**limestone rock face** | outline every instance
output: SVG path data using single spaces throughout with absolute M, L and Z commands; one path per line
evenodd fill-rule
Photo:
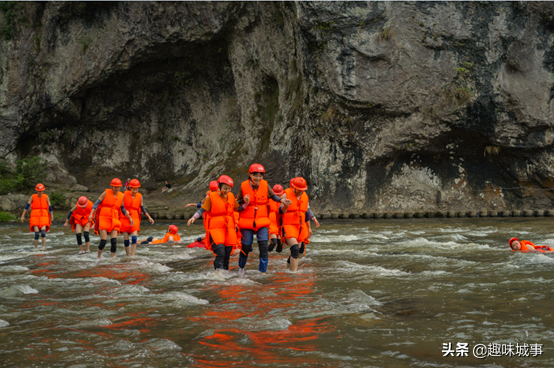
M 551 203 L 554 168 L 553 136 L 554 112 L 554 6 L 549 3 L 323 2 L 189 2 L 53 3 L 20 3 L 12 20 L 3 14 L 0 24 L 13 23 L 15 32 L 11 39 L 0 43 L 0 155 L 12 161 L 29 154 L 41 155 L 49 162 L 51 181 L 86 186 L 95 191 L 105 188 L 113 177 L 138 177 L 144 187 L 153 190 L 152 199 L 167 200 L 169 208 L 199 199 L 210 181 L 225 173 L 238 183 L 246 179 L 248 166 L 255 161 L 266 167 L 269 184 L 287 184 L 293 176 L 307 178 L 312 207 L 319 211 L 360 213 L 375 211 L 467 210 L 548 207 Z M 173 184 L 173 192 L 161 194 L 159 189 L 167 179 Z

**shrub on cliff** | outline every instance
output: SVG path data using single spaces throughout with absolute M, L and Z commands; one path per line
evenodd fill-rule
M 32 189 L 39 182 L 44 181 L 46 166 L 45 168 L 44 160 L 36 156 L 26 158 L 16 161 L 15 170 L 12 172 L 5 161 L 0 161 L 0 194 L 4 194 L 19 190 Z

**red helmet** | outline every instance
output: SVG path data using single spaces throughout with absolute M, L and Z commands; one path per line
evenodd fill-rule
M 117 187 L 121 187 L 122 185 L 122 183 L 120 179 L 116 178 L 112 179 L 112 180 L 110 184 L 110 186 Z
M 515 238 L 511 238 L 509 241 L 509 242 L 510 248 L 512 243 L 514 241 L 518 241 L 520 240 L 514 237 Z
M 140 186 L 140 181 L 139 183 L 138 179 L 133 179 L 129 182 L 128 186 L 132 188 L 139 188 Z
M 221 184 L 226 184 L 232 187 L 233 187 L 233 181 L 229 176 L 223 175 L 218 179 L 218 183 Z
M 219 188 L 219 186 L 217 181 L 212 181 L 209 183 L 209 187 L 210 191 L 217 191 Z
M 89 201 L 87 197 L 86 196 L 82 196 L 78 199 L 77 204 L 78 206 L 82 208 L 88 207 L 87 206 Z
M 283 187 L 279 184 L 277 184 L 273 186 L 273 190 L 276 195 L 278 196 L 282 195 L 284 191 Z
M 307 183 L 305 179 L 301 177 L 295 177 L 291 182 L 291 186 L 296 189 L 304 191 L 308 189 L 307 187 Z
M 293 188 L 293 184 L 292 184 L 294 180 L 295 178 L 296 180 L 296 176 L 294 179 L 293 177 L 290 181 L 289 188 Z
M 176 234 L 178 231 L 178 227 L 175 225 L 170 225 L 169 228 L 169 232 L 172 234 Z
M 36 191 L 43 191 L 45 190 L 45 186 L 43 184 L 39 183 L 38 183 L 35 188 Z
M 260 173 L 265 174 L 265 168 L 260 164 L 252 164 L 249 169 L 249 174 L 255 173 L 256 172 Z

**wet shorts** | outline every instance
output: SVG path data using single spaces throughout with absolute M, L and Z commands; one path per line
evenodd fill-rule
M 242 229 L 240 230 L 242 235 L 241 243 L 245 245 L 252 245 L 253 243 L 253 236 L 255 231 L 251 229 Z M 261 227 L 256 233 L 258 243 L 260 241 L 269 241 L 269 231 L 268 227 Z

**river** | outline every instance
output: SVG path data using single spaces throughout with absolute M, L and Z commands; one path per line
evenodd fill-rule
M 21 224 L 0 225 L 0 360 L 3 366 L 97 367 L 102 366 L 132 367 L 161 366 L 206 367 L 252 366 L 269 367 L 452 367 L 465 366 L 554 367 L 553 330 L 554 255 L 516 253 L 509 250 L 507 240 L 513 236 L 554 247 L 554 232 L 550 218 L 355 220 L 325 220 L 315 233 L 296 274 L 286 271 L 284 254 L 271 253 L 267 276 L 257 272 L 257 251 L 250 257 L 245 278 L 237 277 L 237 259 L 231 259 L 232 269 L 220 279 L 213 273 L 213 256 L 207 250 L 165 245 L 139 246 L 136 258 L 126 258 L 120 236 L 117 259 L 109 259 L 109 243 L 100 262 L 96 258 L 97 236 L 92 236 L 91 253 L 80 255 L 72 231 L 56 224 L 48 234 L 46 252 L 34 250 L 32 234 Z M 186 244 L 202 233 L 201 226 L 176 223 Z M 163 236 L 168 224 L 144 225 L 141 237 Z

